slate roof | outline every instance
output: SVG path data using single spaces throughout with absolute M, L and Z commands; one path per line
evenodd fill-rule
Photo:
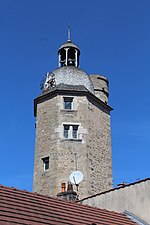
M 54 225 L 59 225 L 63 224 L 72 225 L 104 225 L 135 225 L 136 223 L 127 218 L 124 214 L 120 213 L 113 212 L 108 210 L 95 208 L 77 203 L 66 202 L 66 201 L 55 198 L 53 198 L 46 196 L 19 190 L 13 188 L 5 187 L 1 185 L 0 188 L 0 225 L 14 225 L 18 224 L 31 225 L 47 225 L 45 224 Z
M 88 89 L 86 88 L 82 85 L 69 85 L 61 83 L 62 84 L 59 84 L 45 92 L 41 93 L 39 96 L 45 95 L 45 93 L 49 93 L 54 91 L 55 90 L 62 90 L 71 91 L 69 90 L 74 91 L 80 91 L 78 92 L 83 91 L 88 92 Z
M 74 43 L 68 40 L 67 42 L 60 46 L 58 52 L 59 52 L 62 48 L 71 47 L 78 49 L 80 53 L 79 47 Z
M 60 94 L 73 95 L 71 94 L 80 95 L 86 95 L 88 97 L 93 99 L 100 104 L 109 111 L 114 110 L 110 106 L 106 104 L 98 98 L 95 95 L 88 91 L 88 89 L 82 85 L 67 85 L 62 83 L 58 85 L 57 85 L 49 90 L 42 93 L 37 97 L 34 100 L 34 116 L 36 116 L 37 104 L 42 102 L 50 98 L 55 96 L 56 94 Z
M 51 79 L 53 79 L 53 84 L 52 86 L 56 85 L 56 86 L 62 83 L 62 84 L 69 85 L 82 85 L 86 87 L 90 92 L 94 94 L 94 88 L 93 83 L 90 77 L 87 73 L 87 72 L 80 68 L 74 66 L 68 65 L 69 66 L 64 66 L 56 68 L 56 69 L 51 72 L 47 73 L 45 81 L 43 80 L 45 88 L 44 89 L 44 90 L 48 89 L 48 87 L 52 85 L 45 85 L 48 84 Z

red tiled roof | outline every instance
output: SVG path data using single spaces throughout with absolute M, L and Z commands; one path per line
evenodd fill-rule
M 74 225 L 91 225 L 95 223 L 97 225 L 135 225 L 136 223 L 127 218 L 124 214 L 120 213 L 113 212 L 108 210 L 95 208 L 77 203 L 66 202 L 66 201 L 37 194 L 6 187 L 0 185 L 0 225 L 13 225 L 20 224 L 29 225 L 47 225 L 45 224 L 54 225 L 59 225 L 63 224 Z

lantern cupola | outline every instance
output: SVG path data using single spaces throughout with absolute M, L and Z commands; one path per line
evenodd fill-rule
M 72 66 L 79 67 L 79 61 L 80 51 L 77 45 L 73 43 L 72 42 L 70 36 L 70 29 L 68 26 L 68 39 L 66 43 L 62 45 L 61 46 L 58 51 L 58 65 L 59 67 L 68 66 Z

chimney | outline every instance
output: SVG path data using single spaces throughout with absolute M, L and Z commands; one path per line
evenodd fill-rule
M 122 187 L 126 186 L 126 182 L 121 182 L 123 183 L 117 184 L 118 187 Z
M 57 194 L 57 197 L 64 200 L 74 202 L 78 200 L 78 197 L 76 192 L 74 191 L 73 190 L 73 185 L 69 182 L 68 181 L 67 192 L 66 189 L 66 184 L 64 183 L 61 184 L 61 192 Z
M 61 192 L 65 192 L 66 190 L 66 183 L 61 183 Z

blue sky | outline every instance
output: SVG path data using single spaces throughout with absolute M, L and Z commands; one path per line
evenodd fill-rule
M 35 136 L 35 119 L 33 115 L 33 99 L 40 94 L 40 81 L 46 72 L 51 71 L 57 67 L 57 51 L 60 45 L 67 40 L 67 27 L 69 23 L 71 27 L 71 38 L 79 47 L 81 51 L 80 66 L 89 74 L 98 73 L 108 77 L 110 84 L 110 94 L 109 103 L 114 109 L 111 114 L 112 143 L 113 155 L 113 171 L 114 185 L 124 181 L 128 183 L 144 178 L 149 177 L 150 165 L 149 161 L 150 155 L 150 87 L 150 0 L 95 0 L 89 1 L 85 0 L 79 1 L 59 0 L 55 1 L 45 0 L 0 0 L 0 72 L 1 82 L 0 91 L 1 99 L 0 122 L 1 126 L 0 133 L 0 183 L 4 185 L 16 187 L 21 189 L 32 190 L 32 182 Z

